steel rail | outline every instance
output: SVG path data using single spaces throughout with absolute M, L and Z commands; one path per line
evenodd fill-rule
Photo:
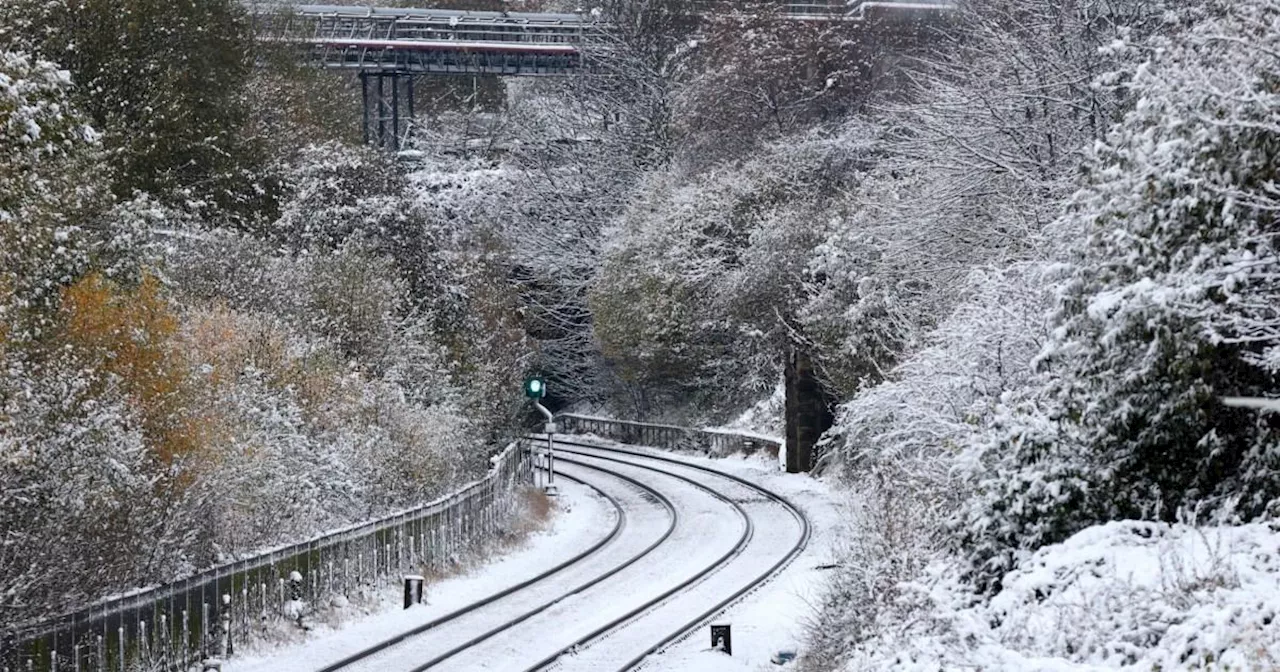
M 801 525 L 801 535 L 786 555 L 764 572 L 723 600 L 693 619 L 675 629 L 666 637 L 626 663 L 616 672 L 625 672 L 635 669 L 643 663 L 647 657 L 683 638 L 736 602 L 774 578 L 793 561 L 807 546 L 812 534 L 812 527 L 808 518 L 800 508 L 784 496 L 738 476 L 709 467 L 666 456 L 566 440 L 558 438 L 557 445 L 571 445 L 674 464 L 730 480 L 747 487 L 782 505 Z M 562 449 L 562 452 L 587 456 L 592 454 Z M 635 463 L 616 458 L 600 458 L 641 466 Z M 532 668 L 529 672 L 535 672 L 538 668 Z
M 565 599 L 582 592 L 602 582 L 606 579 L 633 565 L 656 549 L 672 535 L 679 521 L 679 513 L 670 499 L 656 490 L 631 477 L 612 470 L 570 459 L 560 461 L 604 473 L 628 482 L 649 493 L 667 508 L 671 515 L 671 521 L 664 534 L 639 553 L 620 564 L 584 583 L 562 594 L 459 645 L 414 668 L 409 672 L 422 672 L 545 611 Z
M 583 551 L 561 563 L 533 577 L 428 622 L 405 631 L 319 669 L 317 672 L 336 672 L 381 652 L 440 625 L 447 623 L 495 602 L 514 593 L 547 579 L 565 569 L 584 560 L 594 554 L 619 537 L 626 525 L 626 515 L 620 501 L 595 486 L 564 474 L 567 479 L 575 481 L 593 490 L 610 503 L 618 515 L 610 533 Z
M 561 451 L 580 455 L 598 460 L 615 462 L 665 475 L 688 483 L 733 507 L 744 522 L 744 529 L 735 545 L 709 565 L 684 581 L 649 600 L 623 615 L 605 624 L 529 667 L 523 672 L 536 672 L 554 663 L 558 658 L 566 653 L 600 638 L 653 611 L 677 592 L 703 580 L 727 565 L 745 550 L 754 536 L 754 523 L 741 505 L 728 496 L 685 476 L 661 469 L 620 459 L 582 453 L 575 451 Z M 560 461 L 587 466 L 591 466 L 569 458 L 559 457 Z M 561 440 L 557 440 L 557 445 L 583 445 Z M 412 672 L 422 672 L 420 668 Z

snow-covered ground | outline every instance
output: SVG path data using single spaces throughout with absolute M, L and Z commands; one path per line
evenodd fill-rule
M 620 501 L 626 514 L 623 532 L 595 556 L 476 612 L 430 630 L 349 669 L 358 670 L 409 670 L 519 615 L 533 613 L 525 622 L 484 640 L 461 654 L 441 661 L 436 670 L 522 670 L 691 577 L 732 549 L 746 529 L 733 507 L 694 483 L 729 494 L 754 521 L 754 533 L 744 550 L 725 565 L 572 654 L 561 656 L 553 670 L 605 670 L 640 654 L 670 632 L 760 575 L 787 553 L 799 533 L 799 525 L 783 508 L 728 480 L 677 465 L 652 464 L 695 483 L 638 466 L 577 455 L 580 464 L 558 463 L 563 471 L 597 486 Z M 586 487 L 565 482 L 552 525 L 532 537 L 524 547 L 464 574 L 429 586 L 429 605 L 399 611 L 396 592 L 387 590 L 387 610 L 370 616 L 352 618 L 336 629 L 319 629 L 300 642 L 231 661 L 227 672 L 311 672 L 550 568 L 608 535 L 615 521 L 612 506 Z M 679 456 L 750 479 L 789 498 L 806 511 L 814 527 L 809 547 L 776 578 L 749 594 L 713 621 L 733 625 L 733 657 L 709 649 L 707 626 L 644 661 L 643 670 L 695 671 L 779 669 L 767 663 L 774 651 L 795 647 L 829 557 L 836 512 L 826 488 L 805 476 L 780 474 L 774 461 L 765 458 L 706 460 Z M 598 465 L 635 478 L 668 497 L 681 515 L 669 538 L 651 553 L 601 583 L 551 605 L 557 595 L 586 582 L 651 545 L 671 523 L 665 508 L 638 488 L 584 466 Z
M 247 655 L 234 658 L 224 667 L 229 672 L 311 672 L 407 630 L 437 618 L 547 570 L 591 546 L 611 531 L 615 514 L 609 504 L 584 486 L 564 481 L 551 525 L 532 535 L 524 546 L 463 574 L 433 583 L 426 588 L 426 605 L 407 610 L 401 609 L 399 588 L 386 589 L 381 611 L 367 616 L 352 614 L 336 628 L 320 627 L 310 632 L 304 641 L 287 646 L 260 646 Z
M 728 608 L 711 622 L 732 625 L 733 656 L 711 649 L 709 628 L 703 626 L 663 652 L 649 658 L 641 669 L 677 672 L 735 672 L 791 669 L 770 664 L 769 659 L 780 650 L 797 650 L 813 612 L 812 607 L 820 594 L 837 545 L 840 519 L 836 496 L 825 483 L 806 476 L 782 473 L 772 456 L 736 457 L 714 459 L 680 456 L 684 460 L 712 467 L 747 479 L 786 497 L 805 512 L 811 524 L 812 535 L 806 549 L 775 578 Z
M 1268 524 L 1216 527 L 1121 521 L 1089 527 L 1061 543 L 1046 547 L 1005 577 L 1003 591 L 987 604 L 976 604 L 953 570 L 942 564 L 911 586 L 910 598 L 918 603 L 917 615 L 908 622 L 880 624 L 879 635 L 857 648 L 846 669 L 924 671 L 981 669 L 996 672 L 1135 670 L 1221 670 L 1267 672 L 1280 669 L 1280 532 Z

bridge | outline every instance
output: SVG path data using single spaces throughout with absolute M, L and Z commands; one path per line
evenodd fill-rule
M 364 141 L 398 150 L 402 136 L 401 127 L 414 117 L 414 77 L 424 75 L 564 76 L 583 70 L 591 47 L 607 44 L 609 26 L 590 14 L 536 13 L 368 7 L 341 5 L 304 5 L 287 7 L 251 3 L 249 7 L 258 41 L 293 46 L 302 51 L 304 59 L 323 68 L 356 72 L 362 81 Z M 787 0 L 778 6 L 782 16 L 799 20 L 865 21 L 880 16 L 909 16 L 952 8 L 952 0 Z

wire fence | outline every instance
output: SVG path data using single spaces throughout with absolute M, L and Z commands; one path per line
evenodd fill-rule
M 186 669 L 206 659 L 234 653 L 236 646 L 284 621 L 301 622 L 313 605 L 400 580 L 403 574 L 444 570 L 470 545 L 501 530 L 518 510 L 520 489 L 532 481 L 532 465 L 526 443 L 516 441 L 492 459 L 492 468 L 483 478 L 429 504 L 303 542 L 210 569 L 183 580 L 113 599 L 18 632 L 0 633 L 0 669 L 4 672 L 155 672 Z
M 562 431 L 566 433 L 592 434 L 624 443 L 703 453 L 716 456 L 723 456 L 736 453 L 752 454 L 763 451 L 776 456 L 781 448 L 781 441 L 763 436 L 716 430 L 695 429 L 686 427 L 610 419 L 571 413 L 563 413 L 556 416 Z

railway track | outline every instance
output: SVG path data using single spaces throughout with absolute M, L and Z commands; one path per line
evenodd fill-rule
M 571 476 L 563 476 L 593 490 L 610 504 L 615 513 L 615 521 L 610 533 L 583 551 L 541 573 L 438 618 L 400 633 L 335 662 L 319 668 L 316 672 L 338 672 L 396 645 L 441 625 L 448 623 L 546 579 L 557 573 L 578 563 L 613 541 L 622 533 L 626 522 L 626 513 L 620 502 L 599 488 Z
M 565 561 L 522 582 L 321 667 L 317 672 L 359 672 L 366 669 L 405 672 L 466 669 L 469 661 L 484 661 L 484 668 L 529 672 L 578 668 L 612 672 L 625 672 L 643 667 L 648 657 L 686 636 L 783 570 L 807 546 L 811 526 L 801 510 L 782 496 L 730 473 L 666 456 L 557 439 L 557 465 L 569 465 L 571 474 L 558 469 L 558 475 L 596 491 L 615 511 L 613 528 L 602 538 Z M 728 548 L 704 552 L 695 571 L 672 582 L 662 582 L 660 592 L 635 603 L 632 595 L 610 596 L 609 591 L 626 593 L 628 586 L 642 585 L 644 573 L 660 572 L 683 553 L 677 546 L 664 553 L 655 552 L 673 544 L 678 530 L 697 541 L 695 521 L 686 521 L 677 499 L 688 500 L 701 497 L 701 508 L 691 507 L 704 526 L 710 516 L 722 528 L 727 517 L 709 512 L 708 502 L 734 513 L 741 529 Z M 786 553 L 761 556 L 760 545 L 776 546 L 776 540 L 757 540 L 757 524 L 748 506 L 757 511 L 763 506 L 780 506 L 794 519 L 797 535 Z M 651 524 L 654 504 L 665 511 L 666 529 L 643 546 L 593 570 L 593 565 L 625 544 L 630 518 L 641 514 Z M 583 574 L 588 577 L 531 604 L 519 604 L 520 596 Z M 604 616 L 594 621 L 580 614 L 556 629 L 556 619 L 574 611 L 589 611 L 593 602 Z M 750 550 L 756 553 L 739 564 L 751 574 L 745 581 L 724 571 Z M 547 644 L 537 641 L 548 629 L 563 631 L 564 640 Z M 605 483 L 630 489 L 628 497 L 608 493 Z M 477 628 L 466 621 L 479 613 L 490 620 Z M 638 493 L 643 502 L 633 503 L 630 513 L 622 501 Z M 625 572 L 629 578 L 616 585 L 608 580 Z M 521 657 L 521 642 L 533 643 L 526 657 Z M 442 639 L 453 639 L 444 650 L 438 650 Z M 501 612 L 501 621 L 491 622 Z
M 505 629 L 523 622 L 549 608 L 564 598 L 598 584 L 653 551 L 673 533 L 679 521 L 679 514 L 674 505 L 664 494 L 633 478 L 604 469 L 593 469 L 599 473 L 606 474 L 635 488 L 665 509 L 670 518 L 669 524 L 657 539 L 623 561 L 592 579 L 522 612 L 517 616 L 505 620 L 496 627 L 489 628 L 441 654 L 410 666 L 386 660 L 384 654 L 392 650 L 413 649 L 416 640 L 428 636 L 434 630 L 497 605 L 502 600 L 555 578 L 568 570 L 578 568 L 616 542 L 627 527 L 627 510 L 615 496 L 608 493 L 602 488 L 583 479 L 561 473 L 560 477 L 577 482 L 593 490 L 607 501 L 616 513 L 615 524 L 608 535 L 567 560 L 524 581 L 376 644 L 320 669 L 318 672 L 345 672 L 357 670 L 425 670 L 480 643 Z
M 609 669 L 618 672 L 626 672 L 643 668 L 650 656 L 695 633 L 699 628 L 736 603 L 767 583 L 795 560 L 808 544 L 813 529 L 805 513 L 787 498 L 764 487 L 732 474 L 677 458 L 635 450 L 606 447 L 584 442 L 559 439 L 557 443 L 557 454 L 593 455 L 613 463 L 643 466 L 641 461 L 649 460 L 704 474 L 712 478 L 731 482 L 784 508 L 796 522 L 799 532 L 793 544 L 774 562 L 717 602 L 676 626 L 636 655 L 627 659 L 622 664 L 601 668 L 598 661 L 589 661 L 583 666 L 587 669 Z M 563 670 L 563 664 L 530 668 L 527 672 L 546 669 Z M 566 444 L 578 449 L 565 448 Z M 599 456 L 603 452 L 611 456 Z M 743 508 L 735 502 L 735 507 Z

